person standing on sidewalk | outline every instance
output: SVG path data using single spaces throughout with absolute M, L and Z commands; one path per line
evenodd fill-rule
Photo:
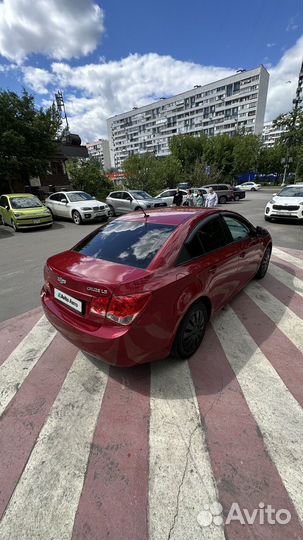
M 194 195 L 191 189 L 189 189 L 184 204 L 186 206 L 192 207 L 196 206 Z
M 206 202 L 205 207 L 209 208 L 213 208 L 217 206 L 218 204 L 218 197 L 216 193 L 211 186 L 209 189 L 209 191 L 206 197 Z
M 173 204 L 177 206 L 181 206 L 183 200 L 183 196 L 179 189 L 180 188 L 177 188 L 173 200 Z
M 206 203 L 202 190 L 198 190 L 198 193 L 196 199 L 196 206 L 199 207 L 205 207 L 205 201 Z

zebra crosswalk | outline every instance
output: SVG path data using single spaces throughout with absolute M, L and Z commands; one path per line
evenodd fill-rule
M 78 350 L 55 331 L 38 309 L 0 324 L 0 540 L 72 539 L 89 540 L 236 539 L 292 540 L 303 538 L 303 354 L 303 266 L 299 251 L 274 248 L 268 275 L 261 282 L 252 282 L 225 308 L 212 319 L 201 346 L 189 362 L 178 362 L 171 359 L 131 369 L 120 369 L 97 362 Z M 267 519 L 263 511 L 269 505 L 289 519 Z M 230 510 L 236 503 L 243 513 L 230 519 Z

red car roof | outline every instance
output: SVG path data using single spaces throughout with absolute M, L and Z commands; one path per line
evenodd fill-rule
M 221 209 L 213 209 L 193 208 L 182 207 L 178 208 L 166 208 L 149 210 L 148 208 L 146 211 L 147 216 L 147 221 L 162 224 L 173 225 L 177 226 L 203 214 L 204 218 L 205 217 L 212 214 L 221 212 Z M 144 218 L 144 213 L 140 210 L 127 214 L 116 219 L 120 219 L 128 221 L 141 221 L 146 218 Z

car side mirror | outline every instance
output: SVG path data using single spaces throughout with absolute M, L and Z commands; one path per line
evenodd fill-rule
M 129 195 L 127 198 L 128 201 L 132 201 L 132 199 Z
M 274 193 L 273 196 L 277 196 L 277 193 Z
M 91 199 L 96 200 L 96 197 L 94 196 L 91 197 L 93 198 Z
M 258 226 L 257 226 L 255 230 L 256 235 L 259 236 L 266 236 L 268 233 L 268 231 L 262 227 Z

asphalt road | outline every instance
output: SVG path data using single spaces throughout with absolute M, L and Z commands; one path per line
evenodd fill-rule
M 79 226 L 67 221 L 56 221 L 51 229 L 37 230 L 15 233 L 11 228 L 0 226 L 0 321 L 6 320 L 28 311 L 40 305 L 40 291 L 43 279 L 43 267 L 47 258 L 54 254 L 69 248 L 76 244 L 79 240 L 91 232 L 98 224 L 86 224 Z M 265 226 L 271 232 L 273 239 L 273 245 L 301 250 L 303 258 L 303 226 L 291 222 L 265 223 L 263 218 L 265 204 L 271 197 L 273 190 L 265 189 L 259 192 L 247 193 L 245 199 L 235 203 L 228 203 L 225 207 L 241 213 L 255 225 Z

